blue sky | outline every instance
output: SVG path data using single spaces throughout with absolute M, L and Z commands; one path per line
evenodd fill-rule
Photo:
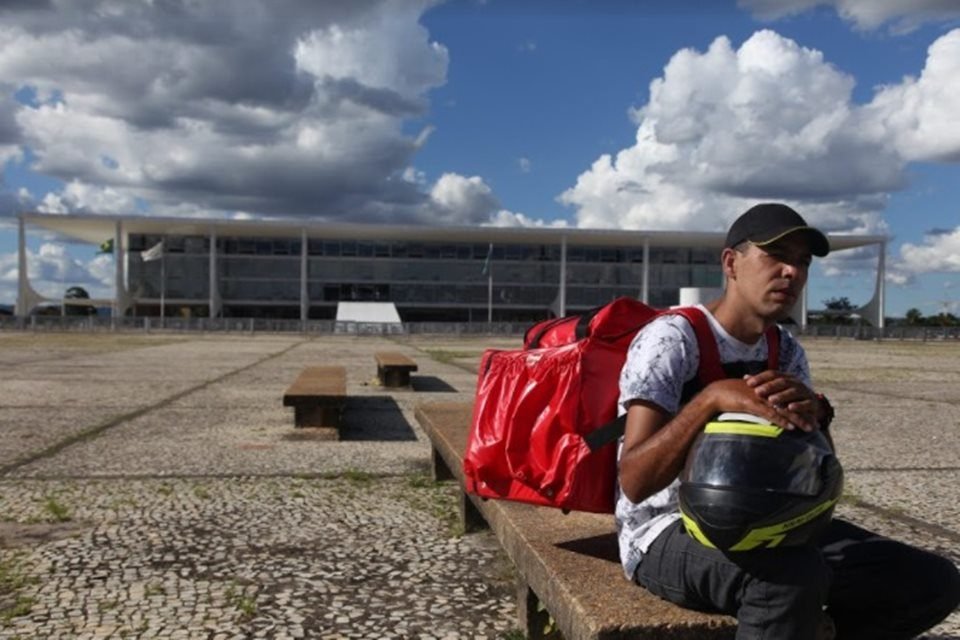
M 887 313 L 960 311 L 960 180 L 960 6 L 948 0 L 787 0 L 599 2 L 499 0 L 314 2 L 245 0 L 165 10 L 145 2 L 53 1 L 49 9 L 0 8 L 0 304 L 14 301 L 16 274 L 14 213 L 23 210 L 195 216 L 278 216 L 427 224 L 557 225 L 606 228 L 719 230 L 757 200 L 785 200 L 828 231 L 889 234 Z M 53 295 L 75 283 L 108 295 L 112 278 L 109 257 L 32 232 L 29 274 L 39 290 Z M 872 293 L 875 256 L 841 251 L 816 266 L 810 285 L 811 307 L 838 295 L 862 305 Z

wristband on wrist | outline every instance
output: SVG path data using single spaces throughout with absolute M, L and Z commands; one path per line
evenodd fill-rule
M 824 409 L 823 413 L 823 417 L 820 421 L 820 428 L 824 430 L 828 428 L 832 422 L 835 416 L 835 411 L 831 404 L 825 395 L 818 393 L 816 396 L 821 405 Z

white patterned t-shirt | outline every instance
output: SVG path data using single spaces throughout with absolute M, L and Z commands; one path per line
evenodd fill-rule
M 632 400 L 644 400 L 654 403 L 673 415 L 679 411 L 684 385 L 698 374 L 699 352 L 693 327 L 687 319 L 677 314 L 669 314 L 657 318 L 641 330 L 631 344 L 620 378 L 619 414 L 624 414 Z M 670 524 L 680 518 L 678 503 L 679 479 L 675 479 L 670 485 L 639 503 L 632 503 L 617 486 L 615 517 L 617 526 L 621 561 L 627 577 L 632 578 L 642 558 L 656 537 Z M 698 305 L 708 319 L 717 343 L 721 363 L 767 361 L 767 344 L 764 337 L 752 345 L 746 344 L 729 335 L 705 307 Z M 786 331 L 781 329 L 779 369 L 810 385 L 809 367 L 803 347 Z M 623 440 L 622 436 L 618 445 L 618 461 L 622 450 Z

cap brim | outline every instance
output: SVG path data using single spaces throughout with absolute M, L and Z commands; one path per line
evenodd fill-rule
M 824 257 L 830 252 L 830 246 L 827 237 L 820 231 L 814 227 L 804 226 L 799 226 L 788 229 L 767 240 L 762 242 L 752 241 L 752 243 L 758 246 L 765 246 L 774 243 L 792 233 L 803 233 L 808 240 L 809 246 L 812 254 L 818 257 Z

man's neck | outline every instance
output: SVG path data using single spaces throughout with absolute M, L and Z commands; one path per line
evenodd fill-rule
M 729 335 L 746 344 L 755 344 L 762 336 L 767 328 L 776 322 L 772 319 L 768 320 L 750 311 L 741 303 L 731 301 L 725 293 L 720 299 L 707 303 L 706 307 Z

